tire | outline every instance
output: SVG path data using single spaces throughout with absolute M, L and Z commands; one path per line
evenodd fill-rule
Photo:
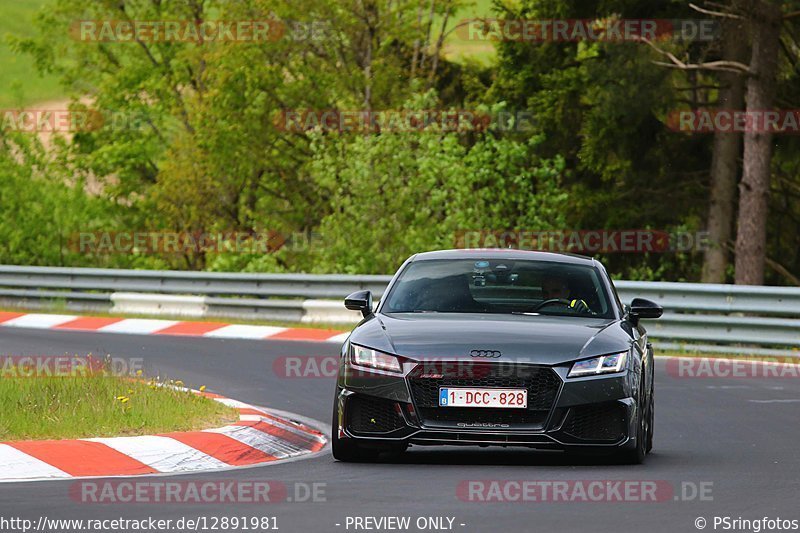
M 331 427 L 331 438 L 332 454 L 335 460 L 342 462 L 364 462 L 376 460 L 380 452 L 372 449 L 365 449 L 358 445 L 358 443 L 351 439 L 340 439 L 338 435 L 338 393 L 334 400 L 333 413 Z
M 648 438 L 646 426 L 647 426 L 648 408 L 644 410 L 637 404 L 636 427 L 636 443 L 633 449 L 624 450 L 619 453 L 620 462 L 624 464 L 643 464 L 647 453 L 647 438 Z M 645 400 L 642 388 L 639 398 L 639 403 Z
M 350 439 L 338 439 L 338 432 L 335 428 L 332 433 L 331 444 L 332 442 L 332 454 L 335 460 L 342 462 L 365 462 L 374 461 L 379 455 L 377 450 L 365 449 L 360 446 L 355 442 Z
M 648 410 L 648 419 L 646 445 L 646 451 L 649 455 L 653 448 L 654 432 L 654 391 L 651 387 Z

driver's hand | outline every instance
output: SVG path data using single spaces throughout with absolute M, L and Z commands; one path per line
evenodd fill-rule
M 586 313 L 591 312 L 589 307 L 584 300 L 578 299 L 574 299 L 569 301 L 569 307 L 577 312 Z

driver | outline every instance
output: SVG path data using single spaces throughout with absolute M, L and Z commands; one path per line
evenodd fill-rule
M 584 300 L 578 299 L 570 298 L 570 289 L 565 279 L 558 276 L 550 275 L 544 278 L 542 285 L 542 293 L 544 301 L 551 300 L 558 300 L 568 307 L 578 312 L 585 313 L 590 311 L 589 307 Z

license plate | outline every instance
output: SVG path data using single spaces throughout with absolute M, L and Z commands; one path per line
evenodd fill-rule
M 439 395 L 439 407 L 488 407 L 499 408 L 527 408 L 527 389 L 495 389 L 473 388 L 449 388 L 440 388 Z

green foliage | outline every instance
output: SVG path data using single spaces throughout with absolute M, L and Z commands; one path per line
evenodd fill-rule
M 9 147 L 9 141 L 0 138 L 0 207 L 3 216 L 0 225 L 0 264 L 54 265 L 85 265 L 85 257 L 70 247 L 70 240 L 78 231 L 90 231 L 92 227 L 111 219 L 109 207 L 103 200 L 85 195 L 83 182 L 69 183 L 64 176 L 56 171 L 57 165 L 41 156 L 41 145 L 23 137 L 16 137 L 13 152 Z
M 561 161 L 539 160 L 534 154 L 535 142 L 519 142 L 487 136 L 471 146 L 464 146 L 458 134 L 427 131 L 344 138 L 315 144 L 316 154 L 310 170 L 320 185 L 333 191 L 332 211 L 320 224 L 320 245 L 314 248 L 314 270 L 321 272 L 383 273 L 392 271 L 409 255 L 424 250 L 455 247 L 458 231 L 515 227 L 548 229 L 562 224 L 565 195 L 558 190 Z
M 611 42 L 504 42 L 499 48 L 499 71 L 491 97 L 534 109 L 545 140 L 540 148 L 541 154 L 551 157 L 559 153 L 565 159 L 564 184 L 570 198 L 566 228 L 586 230 L 652 228 L 670 231 L 687 225 L 696 228 L 707 207 L 707 179 L 711 136 L 691 136 L 673 132 L 664 127 L 663 118 L 667 112 L 678 108 L 683 95 L 675 86 L 689 84 L 671 70 L 653 65 L 654 52 L 644 44 Z M 637 279 L 695 278 L 703 256 L 695 253 L 688 262 L 668 254 L 620 254 L 603 257 L 610 271 Z M 543 0 L 529 0 L 514 4 L 504 4 L 505 14 L 513 18 L 596 18 L 597 6 L 579 2 L 551 2 Z M 636 7 L 621 1 L 603 5 L 604 12 L 623 18 L 641 16 Z M 661 6 L 669 16 L 678 17 L 683 6 Z M 656 17 L 650 10 L 646 17 Z
M 34 60 L 30 56 L 14 53 L 14 37 L 22 36 L 29 37 L 35 34 L 36 30 L 32 23 L 36 12 L 53 3 L 52 0 L 29 0 L 14 2 L 0 2 L 0 66 L 0 110 L 14 107 L 29 106 L 39 102 L 63 98 L 63 92 L 59 86 L 57 77 L 49 73 L 36 73 L 34 67 Z
M 697 18 L 687 5 L 666 1 L 646 7 L 630 1 L 590 2 L 543 0 L 436 2 L 430 5 L 413 0 L 257 0 L 190 2 L 56 0 L 38 16 L 39 35 L 11 38 L 13 48 L 36 63 L 40 72 L 58 75 L 76 110 L 87 107 L 106 117 L 102 127 L 42 146 L 26 137 L 6 137 L 0 156 L 0 262 L 236 271 L 390 273 L 414 251 L 455 246 L 458 231 L 644 229 L 701 230 L 707 207 L 711 137 L 671 132 L 664 123 L 667 112 L 714 98 L 713 90 L 686 92 L 687 85 L 714 85 L 713 75 L 690 76 L 654 65 L 655 51 L 637 43 L 497 42 L 496 63 L 465 59 L 464 54 L 487 56 L 451 33 L 435 59 L 439 28 L 447 17 L 449 30 L 460 19 L 488 15 L 525 19 L 592 18 L 599 14 L 624 18 Z M 536 119 L 533 131 L 445 132 L 436 130 L 372 133 L 286 132 L 279 119 L 286 110 L 386 110 L 407 108 L 532 111 Z M 281 233 L 306 236 L 310 244 L 289 246 L 268 254 L 223 251 L 174 255 L 78 255 L 63 246 L 64 234 L 93 230 L 126 231 Z M 80 42 L 68 36 L 74 20 L 135 20 L 278 19 L 288 24 L 286 38 L 265 42 Z M 799 228 L 797 152 L 794 139 L 777 139 L 775 165 L 780 178 L 773 196 L 780 215 L 772 218 L 771 254 L 798 269 L 796 233 L 780 230 L 787 225 Z M 698 279 L 701 254 L 612 254 L 603 258 L 612 274 L 635 279 Z M 660 43 L 682 57 L 694 58 L 716 53 L 711 44 Z M 782 64 L 781 92 L 788 100 L 797 90 L 796 68 Z

